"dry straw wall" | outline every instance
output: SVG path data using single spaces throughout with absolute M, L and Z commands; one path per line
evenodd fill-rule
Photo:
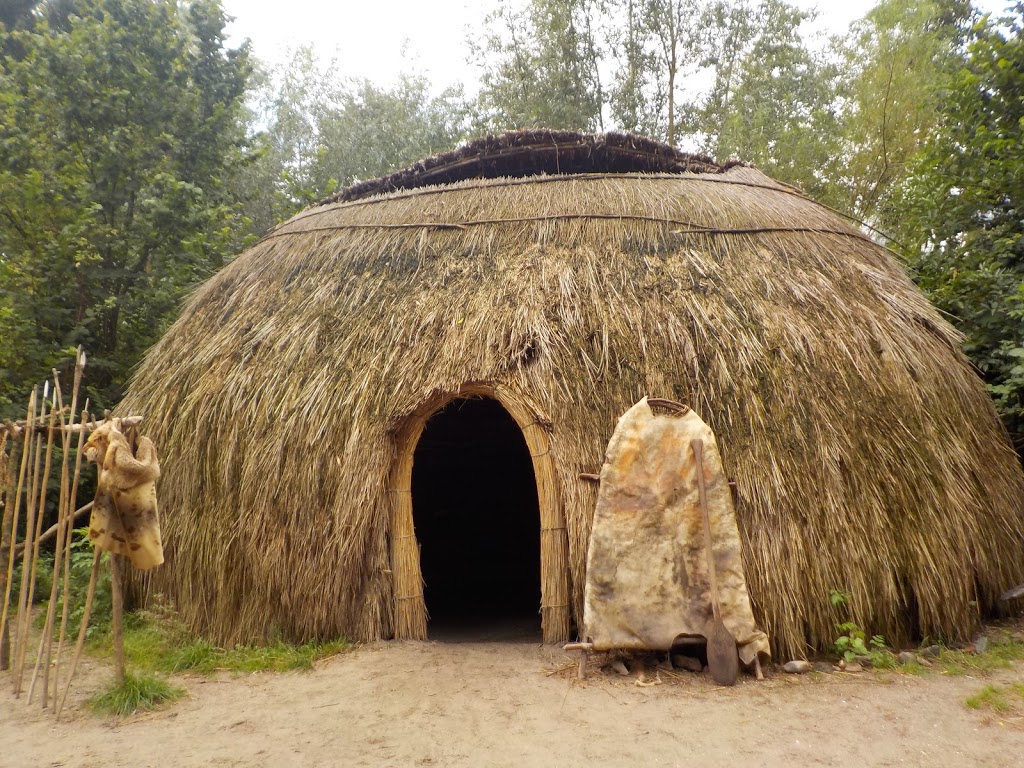
M 547 431 L 567 532 L 572 617 L 581 619 L 584 564 L 596 490 L 577 475 L 597 471 L 617 417 L 644 394 L 687 402 L 716 431 L 727 471 L 737 484 L 737 514 L 754 612 L 781 655 L 830 644 L 837 622 L 849 618 L 897 643 L 920 634 L 957 637 L 969 632 L 1002 589 L 1024 580 L 1023 476 L 981 383 L 958 350 L 959 338 L 910 283 L 890 254 L 834 215 L 748 167 L 721 173 L 610 175 L 474 180 L 312 208 L 283 224 L 195 292 L 179 320 L 143 363 L 121 409 L 146 414 L 146 431 L 162 450 L 161 502 L 167 563 L 144 587 L 171 595 L 194 628 L 225 642 L 284 638 L 387 638 L 395 632 L 388 487 L 401 433 L 421 405 L 471 384 L 502 387 L 535 407 Z M 832 588 L 849 592 L 849 605 L 840 616 L 828 599 Z

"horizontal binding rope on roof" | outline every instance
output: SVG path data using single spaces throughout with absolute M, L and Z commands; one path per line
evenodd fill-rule
M 720 173 L 726 169 L 707 157 L 682 152 L 668 145 L 635 135 L 618 133 L 588 134 L 572 131 L 545 130 L 507 132 L 499 136 L 489 136 L 475 140 L 453 151 L 427 159 L 385 177 L 358 183 L 324 200 L 321 204 L 352 201 L 379 194 L 431 185 L 449 184 L 472 178 L 522 177 L 553 174 L 614 173 Z

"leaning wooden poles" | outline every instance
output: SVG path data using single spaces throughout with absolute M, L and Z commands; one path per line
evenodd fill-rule
M 0 544 L 4 539 L 7 543 L 0 547 L 0 551 L 6 554 L 7 567 L 4 573 L 2 616 L 0 614 L 0 669 L 10 669 L 11 655 L 9 616 L 9 608 L 16 555 L 15 543 L 17 534 L 23 489 L 26 480 L 28 463 L 32 443 L 30 429 L 22 440 L 20 454 L 20 466 L 17 485 L 13 498 L 13 511 L 11 507 L 10 482 L 7 483 L 8 492 L 4 510 L 2 529 L 0 529 Z M 35 391 L 29 401 L 29 417 L 33 416 L 36 405 Z M 11 467 L 8 463 L 8 474 Z

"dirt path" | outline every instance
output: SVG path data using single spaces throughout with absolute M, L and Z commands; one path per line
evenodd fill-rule
M 1021 766 L 1024 753 L 1024 723 L 999 721 L 965 707 L 963 701 L 986 683 L 1024 681 L 1023 665 L 990 678 L 869 674 L 802 677 L 779 674 L 760 684 L 747 677 L 735 689 L 717 689 L 706 675 L 679 675 L 651 688 L 635 686 L 635 678 L 597 674 L 581 685 L 569 674 L 545 674 L 568 661 L 560 650 L 529 644 L 485 644 L 393 643 L 368 646 L 323 662 L 314 672 L 215 679 L 184 678 L 191 696 L 169 710 L 117 722 L 98 720 L 75 709 L 69 721 L 55 724 L 52 718 L 11 698 L 5 677 L 0 678 L 0 767 L 38 766 L 163 768 L 201 766 L 526 766 L 779 766 Z

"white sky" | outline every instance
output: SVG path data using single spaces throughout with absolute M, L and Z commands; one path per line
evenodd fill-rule
M 249 37 L 256 57 L 270 64 L 286 59 L 288 50 L 311 43 L 322 60 L 336 59 L 339 76 L 365 76 L 378 83 L 389 83 L 401 72 L 415 71 L 428 76 L 436 90 L 460 81 L 472 92 L 478 75 L 466 61 L 468 53 L 466 39 L 473 29 L 479 29 L 486 14 L 499 4 L 500 0 L 381 0 L 371 2 L 348 0 L 285 0 L 222 0 L 227 15 L 236 19 L 228 28 L 231 46 Z M 840 33 L 875 5 L 875 0 L 790 0 L 800 7 L 819 9 L 820 17 L 815 26 L 823 36 Z M 976 0 L 975 5 L 989 12 L 1005 8 L 1010 0 Z M 505 5 L 519 5 L 521 0 L 506 0 Z

